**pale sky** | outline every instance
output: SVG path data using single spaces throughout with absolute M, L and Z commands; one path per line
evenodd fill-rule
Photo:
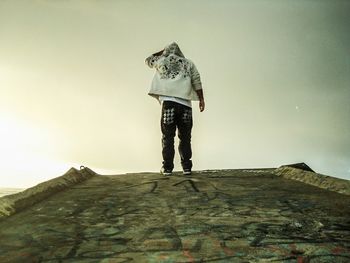
M 147 95 L 154 72 L 144 64 L 144 59 L 173 41 L 178 43 L 185 56 L 194 61 L 201 75 L 206 103 L 206 110 L 200 114 L 197 101 L 193 103 L 194 125 L 192 133 L 192 141 L 194 170 L 208 169 L 277 167 L 284 164 L 304 162 L 320 173 L 350 180 L 350 1 L 308 1 L 192 0 L 171 1 L 151 0 L 82 1 L 36 0 L 29 1 L 0 0 L 0 187 L 29 187 L 62 174 L 72 166 L 85 165 L 102 174 L 115 174 L 128 172 L 159 171 L 161 164 L 160 106 L 155 99 Z M 174 169 L 181 170 L 177 151 Z

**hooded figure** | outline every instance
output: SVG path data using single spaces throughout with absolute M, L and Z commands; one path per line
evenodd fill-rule
M 174 42 L 165 47 L 163 50 L 153 54 L 144 61 L 151 68 L 155 68 L 156 70 L 151 86 L 151 88 L 148 94 L 156 98 L 160 102 L 162 102 L 161 122 L 162 140 L 162 147 L 163 165 L 160 172 L 165 175 L 171 175 L 174 167 L 174 137 L 177 129 L 179 140 L 179 152 L 184 175 L 190 175 L 192 167 L 191 131 L 193 123 L 192 120 L 192 109 L 191 100 L 199 100 L 200 111 L 204 111 L 204 100 L 200 76 L 193 62 L 185 57 L 177 44 Z
M 169 96 L 190 101 L 198 101 L 199 99 L 196 90 L 202 89 L 202 86 L 199 72 L 193 62 L 185 57 L 176 42 L 173 42 L 165 47 L 164 50 L 154 54 L 145 59 L 145 63 L 151 68 L 155 68 L 156 70 L 148 95 L 152 96 L 159 100 L 159 96 Z

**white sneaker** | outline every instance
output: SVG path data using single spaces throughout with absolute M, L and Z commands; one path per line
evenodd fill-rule
M 191 170 L 189 169 L 184 169 L 183 171 L 183 175 L 191 175 Z
M 165 168 L 163 166 L 160 171 L 160 173 L 166 176 L 168 176 L 172 175 L 172 171 L 170 170 L 163 169 Z

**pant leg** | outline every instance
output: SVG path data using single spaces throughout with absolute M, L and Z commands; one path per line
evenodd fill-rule
M 182 105 L 181 106 L 181 110 L 177 120 L 178 132 L 179 142 L 179 146 L 178 148 L 181 159 L 181 164 L 184 170 L 185 169 L 190 169 L 192 168 L 192 164 L 191 157 L 192 159 L 191 138 L 191 132 L 193 124 L 192 115 L 192 109 L 189 107 Z
M 174 139 L 176 130 L 175 113 L 175 108 L 172 104 L 165 101 L 162 106 L 161 126 L 162 136 L 162 147 L 163 167 L 167 170 L 173 170 L 174 166 L 173 159 L 174 161 Z

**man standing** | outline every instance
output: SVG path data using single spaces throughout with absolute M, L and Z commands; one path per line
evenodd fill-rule
M 146 58 L 145 63 L 151 68 L 155 68 L 156 70 L 151 86 L 151 88 L 148 94 L 156 98 L 162 105 L 161 125 L 162 137 L 162 147 L 163 165 L 160 172 L 165 175 L 171 175 L 174 167 L 173 161 L 175 152 L 174 147 L 174 140 L 176 129 L 178 130 L 179 144 L 178 148 L 184 175 L 190 175 L 192 167 L 191 131 L 193 123 L 192 120 L 192 106 L 191 101 L 199 101 L 199 106 L 201 113 L 204 109 L 205 105 L 200 75 L 196 68 L 195 64 L 184 56 L 177 44 L 173 42 L 160 51 Z

